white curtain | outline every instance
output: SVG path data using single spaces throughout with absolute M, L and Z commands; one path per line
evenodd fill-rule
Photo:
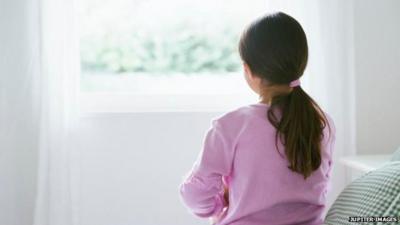
M 336 139 L 336 146 L 334 154 L 334 166 L 332 180 L 332 188 L 328 196 L 328 206 L 333 203 L 336 197 L 345 186 L 345 171 L 343 165 L 340 164 L 340 158 L 346 156 L 355 154 L 355 111 L 354 96 L 353 45 L 353 1 L 333 0 L 324 1 L 314 0 L 300 0 L 296 1 L 286 0 L 267 0 L 267 11 L 283 11 L 295 17 L 302 25 L 307 35 L 309 46 L 309 63 L 302 80 L 305 90 L 333 117 L 337 130 Z
M 77 223 L 78 199 L 78 189 L 77 177 L 78 173 L 74 173 L 80 157 L 75 157 L 74 146 L 71 133 L 76 124 L 77 112 L 77 95 L 79 67 L 79 61 L 78 38 L 76 30 L 74 1 L 54 0 L 40 0 L 40 15 L 39 32 L 41 43 L 41 74 L 37 78 L 40 91 L 40 129 L 39 152 L 38 186 L 34 225 L 69 225 Z
M 77 171 L 79 164 L 71 140 L 71 134 L 76 123 L 76 101 L 77 75 L 79 70 L 77 38 L 74 23 L 74 17 L 73 1 L 53 0 L 16 0 L 10 1 L 2 0 L 0 5 L 1 27 L 0 108 L 0 121 L 1 179 L 2 187 L 0 193 L 0 224 L 70 225 L 77 223 L 77 204 L 78 194 Z

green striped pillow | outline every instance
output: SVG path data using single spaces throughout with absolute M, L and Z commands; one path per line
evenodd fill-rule
M 357 179 L 347 186 L 338 197 L 328 212 L 324 224 L 330 225 L 365 224 L 400 224 L 400 161 L 391 162 L 376 170 L 370 172 Z M 392 222 L 370 222 L 376 219 L 376 217 L 386 217 L 383 219 L 394 221 Z M 355 220 L 364 221 L 362 222 L 349 222 L 351 216 Z

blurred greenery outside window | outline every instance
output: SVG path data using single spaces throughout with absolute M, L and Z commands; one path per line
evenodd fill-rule
M 245 1 L 214 1 L 210 0 L 196 1 L 173 0 L 169 1 L 153 0 L 83 0 L 79 6 L 80 22 L 81 89 L 85 91 L 108 90 L 122 90 L 131 88 L 125 83 L 137 83 L 141 77 L 154 78 L 160 77 L 189 76 L 229 76 L 240 73 L 241 63 L 237 49 L 240 33 L 250 18 L 254 18 L 253 12 L 257 8 L 257 4 L 253 4 L 244 14 Z

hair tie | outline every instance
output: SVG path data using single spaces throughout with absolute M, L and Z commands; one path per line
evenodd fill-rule
M 289 85 L 289 86 L 293 88 L 294 87 L 300 86 L 301 82 L 300 83 L 300 79 L 296 79 L 296 80 L 291 81 Z

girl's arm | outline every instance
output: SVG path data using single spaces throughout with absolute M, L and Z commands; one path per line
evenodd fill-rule
M 204 141 L 204 146 L 202 151 L 192 170 L 189 175 L 180 186 L 180 192 L 183 201 L 190 210 L 196 215 L 202 217 L 209 217 L 218 216 L 228 204 L 225 200 L 224 192 L 224 185 L 222 179 L 223 176 L 228 176 L 231 171 L 233 156 L 232 140 L 228 139 L 223 131 L 221 126 L 217 120 L 215 120 L 207 134 Z

